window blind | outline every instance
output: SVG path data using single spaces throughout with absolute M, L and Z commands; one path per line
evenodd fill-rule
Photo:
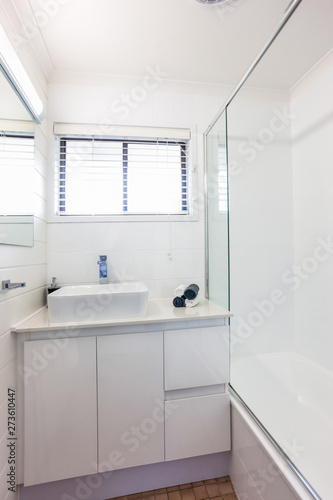
M 188 141 L 172 139 L 150 138 L 143 138 L 96 137 L 61 135 L 55 137 L 57 141 L 55 171 L 55 211 L 58 216 L 75 215 L 89 215 L 188 214 L 189 210 L 189 179 L 188 156 Z
M 60 123 L 54 123 L 53 129 L 54 135 L 61 136 L 101 137 L 110 138 L 133 138 L 148 139 L 152 138 L 159 139 L 171 138 L 174 140 L 187 141 L 191 139 L 191 130 L 184 128 L 152 127 L 144 126 L 132 126 L 124 125 L 102 124 L 98 125 L 90 124 Z
M 0 131 L 0 176 L 1 180 L 0 187 L 0 215 L 29 215 L 33 214 L 33 199 L 32 194 L 34 190 L 34 138 L 33 134 Z

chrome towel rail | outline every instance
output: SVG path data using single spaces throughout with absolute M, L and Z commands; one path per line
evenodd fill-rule
M 26 286 L 26 282 L 15 283 L 11 283 L 11 281 L 9 280 L 3 280 L 2 283 L 2 288 L 0 291 L 0 293 L 3 293 L 13 289 L 24 287 Z

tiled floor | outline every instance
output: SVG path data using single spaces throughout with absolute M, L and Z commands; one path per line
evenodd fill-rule
M 207 480 L 184 484 L 177 486 L 148 491 L 121 497 L 117 497 L 117 499 L 107 499 L 110 500 L 207 500 L 237 500 L 230 478 L 227 476 L 214 479 Z

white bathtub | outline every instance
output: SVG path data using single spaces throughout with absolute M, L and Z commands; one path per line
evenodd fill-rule
M 326 500 L 333 500 L 333 374 L 319 365 L 296 353 L 278 353 L 274 354 L 264 354 L 240 358 L 233 358 L 231 366 L 231 385 L 264 427 L 285 452 L 296 467 L 315 491 L 319 498 Z M 317 498 L 307 494 L 296 488 L 292 489 L 298 492 L 297 498 Z M 288 478 L 289 485 L 293 478 L 292 473 Z M 235 408 L 241 413 L 242 409 L 235 404 Z

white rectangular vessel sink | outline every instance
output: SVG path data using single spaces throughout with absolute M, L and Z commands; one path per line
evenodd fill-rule
M 51 323 L 79 322 L 90 323 L 96 321 L 108 321 L 116 318 L 139 317 L 145 316 L 148 299 L 148 289 L 144 283 L 117 283 L 113 284 L 102 284 L 65 286 L 47 296 L 49 317 Z

